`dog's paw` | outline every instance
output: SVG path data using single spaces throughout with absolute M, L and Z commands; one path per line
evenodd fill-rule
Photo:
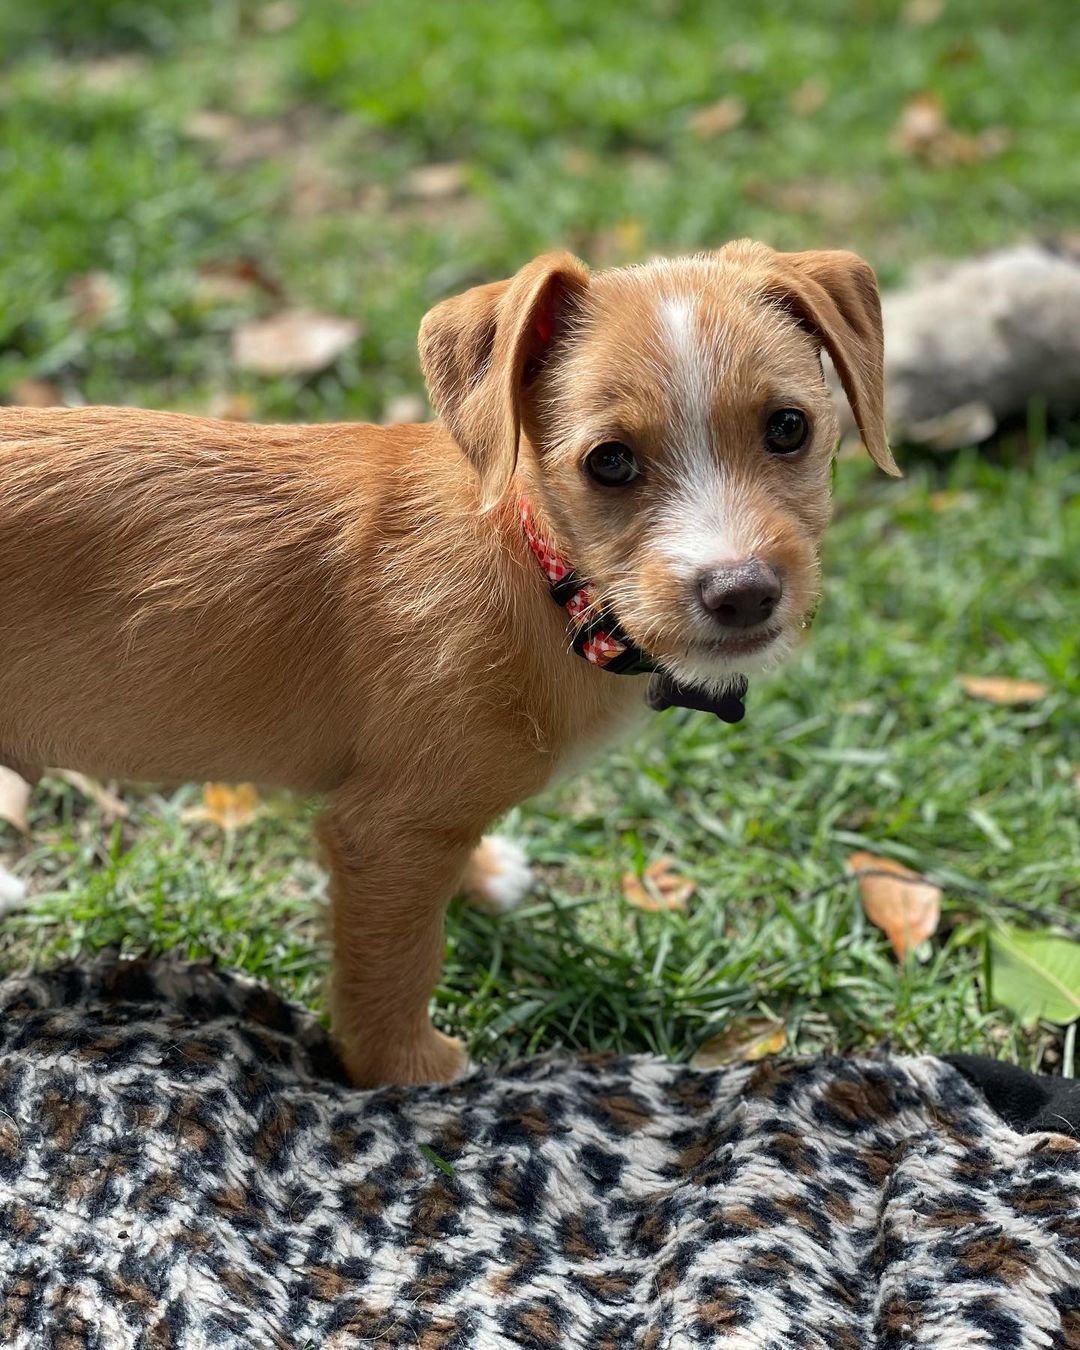
M 471 1067 L 463 1043 L 436 1030 L 428 1024 L 419 1035 L 406 1041 L 363 1041 L 352 1047 L 339 1043 L 339 1051 L 348 1075 L 355 1087 L 374 1088 L 390 1084 L 397 1085 L 428 1084 L 450 1082 L 464 1075 Z
M 471 856 L 463 884 L 464 895 L 472 906 L 490 914 L 506 913 L 518 906 L 532 887 L 533 875 L 523 850 L 517 843 L 503 836 L 490 835 L 484 837 Z

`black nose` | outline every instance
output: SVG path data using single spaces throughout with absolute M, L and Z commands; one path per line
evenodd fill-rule
M 740 629 L 750 628 L 767 620 L 772 614 L 782 595 L 782 583 L 779 575 L 769 564 L 757 558 L 751 558 L 734 566 L 714 569 L 704 573 L 700 579 L 700 591 L 703 604 L 717 622 L 726 627 Z

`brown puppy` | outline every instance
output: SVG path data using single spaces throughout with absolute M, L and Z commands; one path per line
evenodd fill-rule
M 427 1003 L 441 964 L 444 906 L 466 877 L 495 903 L 522 880 L 514 854 L 480 838 L 487 824 L 643 710 L 648 675 L 616 676 L 571 651 L 567 624 L 522 528 L 518 499 L 528 499 L 538 532 L 593 583 L 586 602 L 611 606 L 624 634 L 682 684 L 713 694 L 738 672 L 765 666 L 790 647 L 818 590 L 817 544 L 827 523 L 836 422 L 820 367 L 822 345 L 833 359 L 871 456 L 895 473 L 884 435 L 880 312 L 873 271 L 851 253 L 782 254 L 744 240 L 709 255 L 595 274 L 565 253 L 537 258 L 514 277 L 439 304 L 422 322 L 420 359 L 441 421 L 422 426 L 247 426 L 129 409 L 0 410 L 0 760 L 33 779 L 46 763 L 138 780 L 248 779 L 331 795 L 323 831 L 332 870 L 335 942 L 334 1021 L 348 1068 L 358 1084 L 449 1079 L 464 1063 L 461 1045 L 431 1028 Z

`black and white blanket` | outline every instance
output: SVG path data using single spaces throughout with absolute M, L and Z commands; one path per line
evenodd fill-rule
M 254 983 L 204 965 L 105 961 L 0 983 L 0 1345 L 55 1348 L 384 1347 L 660 1350 L 713 1346 L 760 1350 L 889 1350 L 904 1347 L 1076 1350 L 1080 1345 L 1080 1144 L 1068 1116 L 1076 1097 L 1034 1101 L 1019 1079 L 1002 1079 L 1002 1119 L 968 1078 L 980 1069 L 929 1058 L 779 1060 L 705 1073 L 646 1057 L 536 1060 L 481 1070 L 450 1086 L 359 1092 L 348 1087 L 318 1021 Z

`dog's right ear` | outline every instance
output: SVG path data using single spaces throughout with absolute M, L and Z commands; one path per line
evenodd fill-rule
M 520 436 L 522 391 L 532 378 L 590 282 L 587 267 L 572 255 L 563 252 L 544 255 L 528 263 L 511 279 L 477 287 L 441 303 L 426 314 L 419 331 L 420 361 L 434 407 L 480 475 L 484 507 L 490 507 L 504 495 L 516 467 Z

